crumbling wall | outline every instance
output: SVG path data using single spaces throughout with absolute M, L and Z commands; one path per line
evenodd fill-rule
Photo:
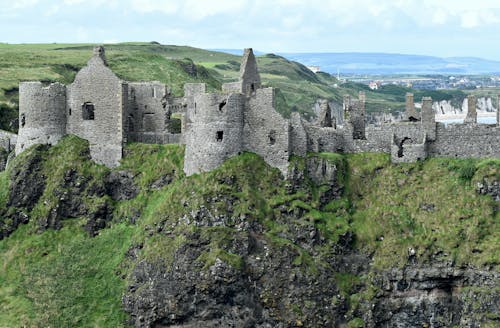
M 293 112 L 291 116 L 290 125 L 291 125 L 290 132 L 290 148 L 291 154 L 299 156 L 305 156 L 308 148 L 307 143 L 307 133 L 302 120 L 299 113 Z
M 19 88 L 19 125 L 18 140 L 16 146 L 16 154 L 35 144 L 56 144 L 66 133 L 66 87 L 59 83 L 54 83 L 44 87 L 41 82 L 21 82 Z
M 343 130 L 337 130 L 332 127 L 322 127 L 311 125 L 306 125 L 307 137 L 307 150 L 311 152 L 344 152 L 346 149 L 344 139 Z
M 437 123 L 436 140 L 429 144 L 429 156 L 442 157 L 455 157 L 464 158 L 468 157 L 485 158 L 491 157 L 496 158 L 500 158 L 500 128 L 494 125 L 480 124 L 450 124 L 446 126 L 443 124 Z
M 129 83 L 128 87 L 129 104 L 127 112 L 126 129 L 127 133 L 132 132 L 161 132 L 165 130 L 166 112 L 163 106 L 166 103 L 167 89 L 164 84 L 157 82 L 137 82 L 133 83 Z
M 351 99 L 351 96 L 344 96 L 344 119 L 347 120 L 347 124 L 346 128 L 352 130 L 352 138 L 356 140 L 363 140 L 366 138 L 365 127 L 366 123 L 365 114 L 365 92 L 360 91 L 358 100 Z
M 242 152 L 243 130 L 243 114 L 245 102 L 245 97 L 241 94 L 221 94 L 214 93 L 210 94 L 198 94 L 194 96 L 194 103 L 193 108 L 188 109 L 185 138 L 186 146 L 184 165 L 184 170 L 187 175 L 202 172 L 209 171 L 221 165 L 225 160 Z
M 257 89 L 261 88 L 261 81 L 260 76 L 258 72 L 256 59 L 251 48 L 245 48 L 240 68 L 240 76 L 239 83 L 241 83 L 241 88 L 240 92 L 248 96 L 254 95 Z
M 379 152 L 390 153 L 392 130 L 391 125 L 383 125 L 382 127 L 368 126 L 365 130 L 365 139 L 354 139 L 353 134 L 352 127 L 346 125 L 342 131 L 343 135 L 345 152 L 349 153 L 370 152 Z
M 89 141 L 92 159 L 109 167 L 117 166 L 122 156 L 122 145 L 124 138 L 125 113 L 128 102 L 128 85 L 119 79 L 105 64 L 103 57 L 96 47 L 94 55 L 76 76 L 74 81 L 68 88 L 68 108 L 67 133 L 74 134 Z
M 288 166 L 290 153 L 290 124 L 288 120 L 283 118 L 275 109 L 274 104 L 274 88 L 256 89 L 255 95 L 248 99 L 248 107 L 245 113 L 244 132 L 243 141 L 244 139 L 244 149 L 255 153 L 261 156 L 270 165 L 279 169 L 286 176 L 288 170 Z

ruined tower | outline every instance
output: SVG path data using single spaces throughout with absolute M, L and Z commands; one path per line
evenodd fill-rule
M 319 104 L 320 112 L 318 118 L 318 125 L 322 127 L 332 127 L 336 128 L 336 123 L 335 118 L 332 118 L 332 116 L 331 109 L 329 105 L 328 100 L 324 99 L 320 99 Z
M 420 117 L 419 113 L 415 110 L 414 101 L 414 97 L 413 93 L 406 93 L 405 112 L 405 119 L 409 121 L 416 121 L 420 120 Z
M 242 151 L 243 131 L 243 115 L 245 100 L 243 94 L 233 93 L 228 95 L 217 93 L 202 93 L 194 96 L 194 105 L 187 113 L 188 118 L 187 133 L 185 137 L 186 147 L 184 165 L 184 172 L 188 175 L 196 173 L 209 171 L 219 166 L 227 159 L 238 154 Z
M 469 95 L 467 98 L 468 109 L 466 119 L 465 117 L 464 123 L 477 123 L 477 118 L 476 101 L 476 97 L 473 95 Z
M 41 82 L 21 82 L 19 86 L 19 126 L 18 139 L 16 145 L 16 154 L 35 144 L 48 144 L 55 145 L 66 133 L 66 87 L 59 83 L 54 83 L 44 87 Z
M 422 128 L 425 134 L 426 140 L 432 141 L 436 139 L 436 126 L 435 115 L 434 111 L 432 107 L 433 102 L 431 97 L 422 97 L 422 110 L 421 114 L 422 120 L 421 119 Z
M 241 92 L 248 96 L 255 93 L 256 89 L 261 88 L 261 82 L 257 67 L 256 59 L 253 53 L 252 48 L 245 48 L 240 68 L 240 72 Z
M 128 85 L 120 79 L 107 67 L 104 48 L 99 46 L 94 48 L 94 54 L 85 67 L 78 72 L 73 83 L 68 86 L 67 109 L 67 133 L 76 135 L 89 141 L 91 155 L 94 160 L 109 167 L 117 166 L 122 157 L 122 149 L 125 136 L 124 128 L 126 117 L 125 113 L 128 103 Z
M 365 107 L 366 97 L 364 92 L 360 90 L 358 100 L 354 100 L 349 96 L 344 96 L 344 115 L 348 123 L 352 129 L 352 135 L 353 139 L 366 139 L 365 132 Z

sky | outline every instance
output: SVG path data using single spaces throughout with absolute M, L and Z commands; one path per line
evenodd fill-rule
M 378 52 L 431 55 L 440 57 L 469 56 L 500 60 L 500 43 L 498 37 L 500 30 L 500 0 L 273 0 L 90 0 L 0 0 L 0 42 L 16 43 L 109 43 L 132 41 L 155 41 L 165 44 L 186 45 L 203 48 L 242 49 L 248 47 L 265 52 Z

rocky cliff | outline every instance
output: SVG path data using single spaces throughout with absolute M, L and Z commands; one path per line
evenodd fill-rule
M 384 154 L 311 154 L 305 158 L 293 158 L 288 181 L 254 154 L 246 153 L 230 160 L 213 172 L 187 177 L 182 173 L 183 148 L 171 145 L 129 145 L 120 168 L 110 170 L 89 161 L 87 142 L 70 136 L 54 147 L 36 147 L 13 161 L 6 172 L 0 173 L 0 259 L 0 326 L 46 326 L 228 327 L 496 327 L 500 322 L 498 237 L 500 163 L 496 160 L 431 159 L 420 163 L 393 165 Z
M 463 115 L 467 114 L 468 110 L 468 106 L 467 99 L 464 99 L 460 107 L 454 106 L 451 102 L 445 100 L 433 103 L 433 108 L 437 116 L 438 115 Z M 496 105 L 493 104 L 497 101 L 489 97 L 481 97 L 477 99 L 477 104 L 476 108 L 478 113 L 491 113 L 496 112 Z

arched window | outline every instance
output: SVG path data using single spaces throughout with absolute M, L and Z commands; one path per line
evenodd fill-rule
M 93 104 L 90 102 L 85 102 L 82 106 L 82 116 L 83 120 L 94 120 L 95 117 L 94 112 L 95 109 Z

